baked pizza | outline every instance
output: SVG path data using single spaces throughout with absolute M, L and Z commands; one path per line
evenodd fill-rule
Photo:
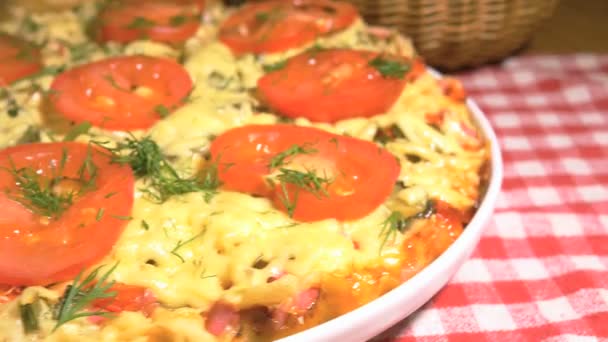
M 465 104 L 466 94 L 457 79 L 433 77 L 406 38 L 390 30 L 366 25 L 352 4 L 329 0 L 257 1 L 234 7 L 202 0 L 114 0 L 105 1 L 50 1 L 52 8 L 32 10 L 33 0 L 4 4 L 0 42 L 0 341 L 267 341 L 294 334 L 351 311 L 403 283 L 439 256 L 461 233 L 478 206 L 487 179 L 488 146 Z

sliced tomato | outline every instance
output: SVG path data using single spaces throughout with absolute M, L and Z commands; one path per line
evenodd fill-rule
M 284 51 L 313 41 L 320 36 L 348 28 L 358 17 L 358 12 L 352 4 L 326 0 L 273 0 L 247 4 L 222 23 L 219 33 L 219 39 L 229 47 L 235 54 L 252 53 L 270 53 Z
M 109 252 L 125 227 L 132 208 L 134 189 L 134 177 L 131 169 L 112 162 L 108 152 L 82 143 L 71 143 L 26 144 L 8 148 L 0 152 L 0 283 L 11 285 L 42 285 L 70 279 L 83 269 L 97 262 Z M 28 197 L 25 183 L 19 183 L 14 175 L 15 170 L 29 171 L 29 190 L 37 184 L 42 189 L 52 189 L 53 193 L 71 193 L 73 197 L 71 205 L 65 207 L 60 216 L 43 216 L 35 203 L 32 196 Z
M 9 35 L 0 33 L 0 86 L 5 86 L 19 79 L 33 74 L 39 71 L 42 66 L 40 52 L 32 45 L 16 37 Z
M 52 92 L 50 98 L 55 110 L 69 120 L 76 122 L 87 121 L 96 126 L 111 130 L 122 130 L 145 129 L 181 105 L 191 90 L 193 85 L 188 73 L 180 64 L 167 59 L 143 56 L 126 56 L 112 58 L 79 66 L 57 76 L 51 86 Z
M 384 202 L 391 193 L 401 167 L 396 159 L 387 151 L 370 142 L 330 133 L 314 128 L 285 125 L 249 125 L 229 130 L 215 139 L 211 147 L 212 157 L 220 160 L 219 176 L 227 190 L 239 191 L 266 196 L 273 200 L 277 207 L 292 214 L 295 219 L 303 221 L 313 221 L 331 218 L 342 220 L 358 219 L 368 214 Z M 276 173 L 282 173 L 281 168 L 317 175 L 324 180 L 319 191 L 310 191 L 300 184 L 277 181 Z M 308 153 L 294 154 L 285 158 L 282 165 L 271 168 L 271 162 L 295 146 L 303 147 Z M 273 184 L 268 182 L 269 177 L 274 180 Z
M 91 304 L 95 308 L 117 313 L 125 311 L 140 312 L 147 316 L 151 315 L 158 305 L 158 301 L 152 291 L 144 287 L 119 283 L 115 283 L 108 291 L 112 292 L 116 292 L 116 296 L 109 298 L 105 298 L 96 300 Z
M 263 101 L 283 115 L 290 117 L 305 117 L 313 121 L 330 122 L 356 117 L 368 117 L 387 112 L 398 98 L 406 85 L 408 76 L 406 71 L 416 69 L 411 66 L 412 62 L 402 57 L 392 56 L 382 56 L 374 52 L 337 49 L 305 52 L 288 60 L 283 68 L 269 73 L 258 80 L 258 91 Z
M 111 1 L 99 15 L 97 37 L 100 42 L 113 41 L 124 43 L 139 39 L 149 39 L 155 41 L 170 43 L 179 43 L 185 41 L 196 33 L 200 24 L 200 18 L 205 2 L 198 0 L 130 0 L 126 1 Z

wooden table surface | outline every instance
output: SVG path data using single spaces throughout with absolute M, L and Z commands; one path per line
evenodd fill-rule
M 520 53 L 525 54 L 560 54 L 581 52 L 600 53 L 608 53 L 608 0 L 561 0 L 554 15 L 544 23 L 531 41 Z

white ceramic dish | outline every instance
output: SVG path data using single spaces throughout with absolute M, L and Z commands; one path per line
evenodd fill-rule
M 403 319 L 423 305 L 442 288 L 470 255 L 476 246 L 491 215 L 501 186 L 503 171 L 502 159 L 497 138 L 488 120 L 473 100 L 468 99 L 467 104 L 484 135 L 491 145 L 491 173 L 487 190 L 478 210 L 460 237 L 441 255 L 429 265 L 409 280 L 377 299 L 346 314 L 318 326 L 279 340 L 281 342 L 315 342 L 346 341 L 350 342 L 365 341 L 377 335 Z M 440 77 L 438 73 L 433 72 L 436 76 Z

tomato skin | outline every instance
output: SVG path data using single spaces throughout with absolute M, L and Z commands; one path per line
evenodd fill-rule
M 135 285 L 129 285 L 121 283 L 115 283 L 107 292 L 116 292 L 116 296 L 111 298 L 96 299 L 92 304 L 93 307 L 111 312 L 119 313 L 124 311 L 141 312 L 147 316 L 151 315 L 158 305 L 158 301 L 152 292 L 147 288 Z
M 0 87 L 6 86 L 24 77 L 34 74 L 39 71 L 42 67 L 40 52 L 32 46 L 16 37 L 6 34 L 0 33 Z
M 305 52 L 288 60 L 284 68 L 269 73 L 258 80 L 258 91 L 263 101 L 283 115 L 292 118 L 303 117 L 319 122 L 330 122 L 357 117 L 368 117 L 387 112 L 399 97 L 407 83 L 407 75 L 401 78 L 384 76 L 369 63 L 379 55 L 374 52 L 339 49 Z M 392 56 L 390 58 L 409 64 L 404 58 Z
M 51 86 L 53 92 L 50 97 L 51 103 L 59 114 L 74 122 L 88 121 L 95 126 L 111 130 L 124 130 L 147 129 L 162 118 L 156 107 L 162 105 L 170 111 L 180 106 L 193 87 L 192 81 L 186 70 L 176 62 L 162 58 L 142 56 L 125 56 L 111 58 L 75 67 L 56 76 Z
M 286 185 L 290 198 L 299 198 L 295 202 L 294 218 L 301 221 L 314 221 L 332 218 L 343 221 L 357 219 L 368 214 L 385 201 L 392 191 L 400 170 L 399 162 L 387 151 L 370 142 L 326 132 L 315 128 L 286 125 L 249 125 L 229 130 L 215 139 L 211 147 L 211 154 L 213 158 L 219 157 L 222 164 L 231 166 L 226 168 L 219 167 L 219 177 L 224 183 L 225 189 L 267 196 L 281 210 L 288 211 L 284 204 L 284 195 L 280 184 L 271 187 L 265 177 L 276 171 L 270 169 L 269 164 L 273 157 L 295 145 L 308 146 L 316 152 L 308 154 L 295 156 L 290 162 L 307 170 L 315 170 L 319 176 L 325 175 L 331 180 L 326 186 L 326 195 L 314 194 L 290 184 Z
M 358 17 L 358 13 L 354 5 L 344 2 L 334 2 L 326 0 L 273 0 L 247 4 L 233 14 L 220 25 L 219 40 L 228 46 L 235 54 L 254 53 L 268 53 L 279 52 L 298 47 L 313 41 L 319 36 L 345 29 L 353 23 Z
M 0 151 L 0 233 L 0 283 L 19 286 L 24 285 L 43 285 L 71 279 L 83 269 L 96 263 L 110 251 L 122 232 L 128 221 L 123 218 L 130 215 L 133 203 L 134 177 L 131 169 L 111 162 L 108 152 L 85 144 L 70 142 L 64 143 L 41 143 L 20 145 Z M 48 218 L 37 215 L 7 193 L 17 194 L 21 191 L 9 169 L 30 167 L 38 171 L 40 178 L 49 178 L 57 176 L 57 168 L 62 162 L 64 153 L 68 153 L 63 170 L 60 175 L 69 179 L 78 179 L 79 170 L 88 156 L 93 164 L 97 165 L 97 175 L 94 188 L 76 196 L 71 206 L 59 218 Z M 99 215 L 99 209 L 103 207 L 103 215 Z
M 139 0 L 130 0 L 122 2 L 111 2 L 99 15 L 99 27 L 97 33 L 97 40 L 101 42 L 113 41 L 121 43 L 126 43 L 140 39 L 148 39 L 168 43 L 181 43 L 194 35 L 200 25 L 199 17 L 204 7 L 204 1 L 184 0 L 153 0 L 149 1 Z M 178 22 L 172 21 L 178 18 Z

